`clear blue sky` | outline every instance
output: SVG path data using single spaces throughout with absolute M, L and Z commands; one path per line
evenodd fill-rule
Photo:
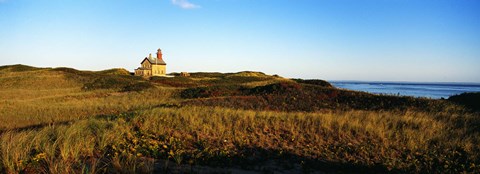
M 0 0 L 0 65 L 21 64 L 44 67 L 71 67 L 83 70 L 98 70 L 120 67 L 133 71 L 144 57 L 161 47 L 170 72 L 188 71 L 231 72 L 249 70 L 281 75 L 285 77 L 313 78 L 333 80 L 425 81 L 444 82 L 480 82 L 480 0 L 475 0 Z

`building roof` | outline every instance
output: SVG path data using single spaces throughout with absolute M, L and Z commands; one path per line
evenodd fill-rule
M 151 64 L 156 65 L 166 65 L 166 63 L 161 59 L 153 58 L 149 59 L 151 58 L 144 58 L 144 59 L 141 63 L 141 65 L 144 61 L 148 60 Z

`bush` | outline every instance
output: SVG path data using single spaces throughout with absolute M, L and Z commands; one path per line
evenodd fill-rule
M 291 79 L 297 82 L 298 83 L 314 85 L 325 87 L 334 87 L 328 82 L 323 80 L 313 79 L 306 79 L 308 80 L 300 79 Z
M 450 96 L 448 99 L 448 100 L 453 102 L 464 106 L 474 111 L 480 111 L 480 92 L 476 92 L 474 93 L 463 93 L 458 95 Z
M 242 91 L 243 88 L 239 86 L 226 85 L 224 86 L 213 86 L 203 87 L 189 88 L 182 91 L 180 95 L 181 95 L 182 98 L 192 99 L 190 98 L 206 98 L 211 97 L 232 96 L 239 95 L 243 92 Z
M 145 82 L 138 82 L 136 83 L 130 84 L 124 87 L 123 86 L 122 92 L 128 92 L 135 91 L 137 92 L 152 88 L 154 87 L 151 83 Z
M 296 83 L 280 82 L 282 83 L 277 83 L 268 85 L 255 87 L 247 90 L 247 94 L 251 95 L 268 94 L 285 94 L 290 92 L 301 91 L 302 87 L 302 86 Z

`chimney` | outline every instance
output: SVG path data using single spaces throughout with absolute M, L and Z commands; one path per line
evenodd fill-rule
M 150 53 L 148 58 L 151 59 L 152 59 L 152 54 Z
M 164 59 L 162 57 L 162 53 L 160 47 L 157 51 L 157 58 L 160 60 Z

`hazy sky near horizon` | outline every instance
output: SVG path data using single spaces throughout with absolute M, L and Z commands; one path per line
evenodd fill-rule
M 163 50 L 168 72 L 215 72 L 260 71 L 292 78 L 314 78 L 332 80 L 418 81 L 435 82 L 480 82 L 480 0 L 474 0 L 0 0 L 0 65 L 21 64 L 43 67 L 71 67 L 83 70 L 98 70 L 120 67 L 132 71 L 139 66 L 142 59 L 159 48 Z

